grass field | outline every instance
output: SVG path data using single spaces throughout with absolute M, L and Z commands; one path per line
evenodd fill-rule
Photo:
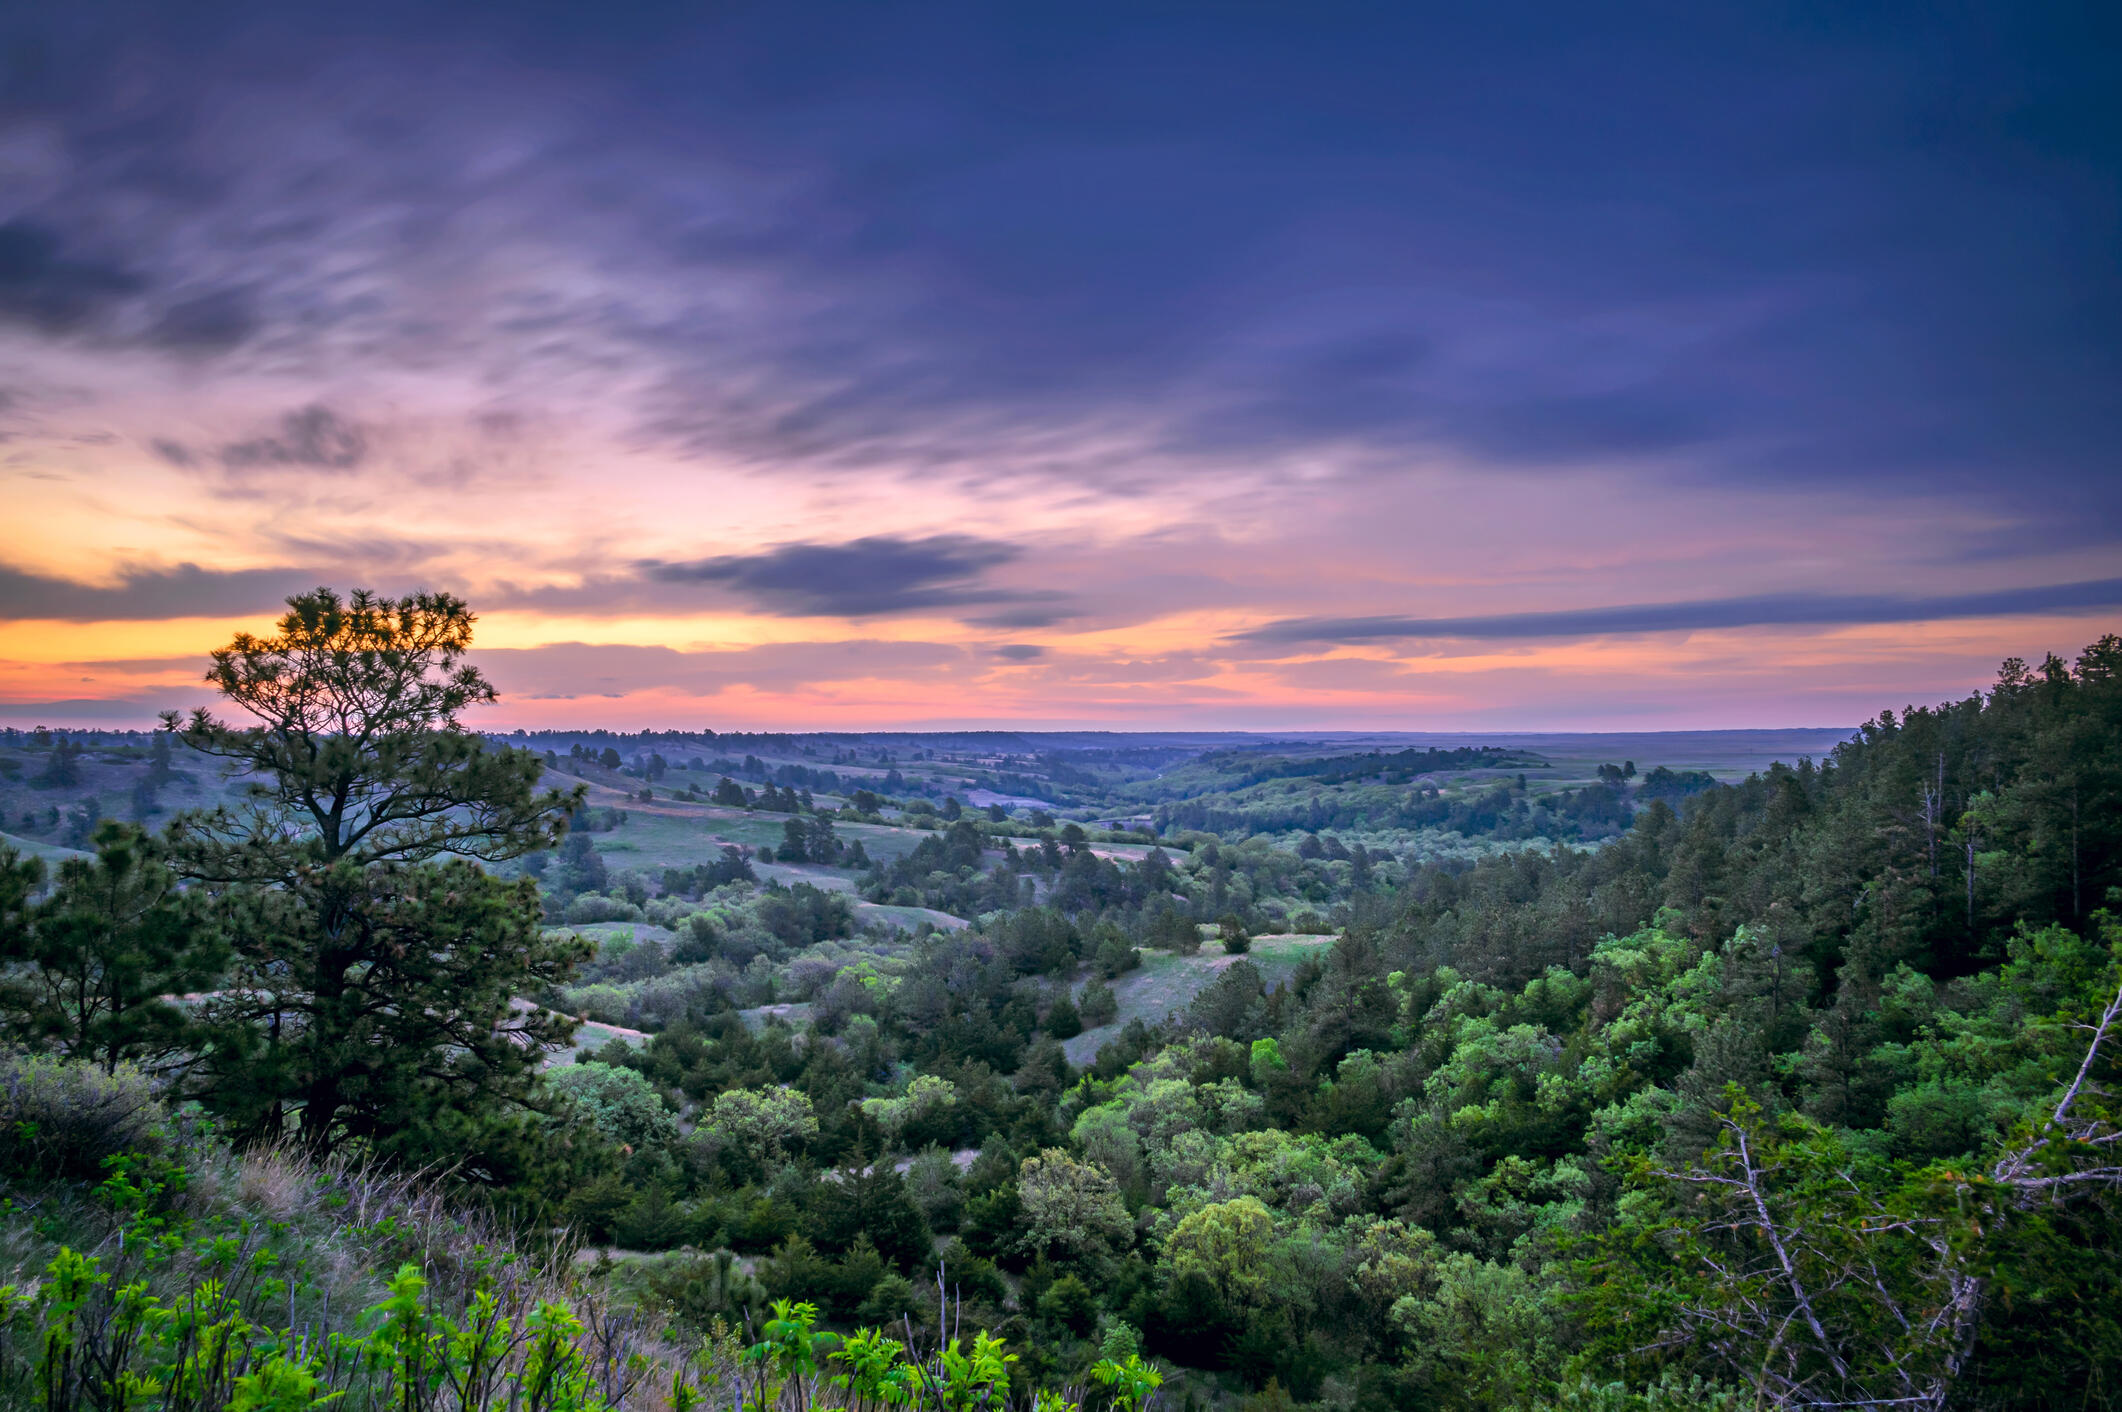
M 1188 1006 L 1196 994 L 1239 958 L 1225 954 L 1219 942 L 1207 942 L 1198 956 L 1186 957 L 1167 951 L 1143 949 L 1141 966 L 1112 982 L 1119 1009 L 1113 1023 L 1085 1031 L 1062 1046 L 1071 1064 L 1082 1066 L 1135 1018 L 1153 1024 Z M 1288 980 L 1306 956 L 1316 954 L 1336 940 L 1332 934 L 1285 934 L 1256 937 L 1247 958 L 1261 971 L 1270 989 Z
M 576 1031 L 571 1044 L 566 1050 L 554 1050 L 547 1062 L 547 1067 L 576 1062 L 584 1056 L 592 1056 L 603 1047 L 615 1040 L 622 1040 L 636 1047 L 644 1046 L 650 1037 L 644 1032 L 585 1020 Z
M 769 1020 L 778 1019 L 794 1027 L 800 1028 L 808 1024 L 813 1008 L 809 1002 L 782 1002 L 738 1011 L 746 1026 L 755 1032 L 765 1029 Z
M 1825 759 L 1837 744 L 1855 734 L 1852 727 L 1687 732 L 1507 734 L 1484 738 L 1485 742 L 1538 752 L 1551 762 L 1552 772 L 1538 772 L 1551 779 L 1580 783 L 1595 778 L 1598 765 L 1633 760 L 1641 773 L 1661 765 L 1676 771 L 1703 770 L 1725 781 L 1739 781 L 1778 762 L 1795 763 L 1799 758 Z
M 675 934 L 666 928 L 649 923 L 622 922 L 591 923 L 553 928 L 547 930 L 578 934 L 596 941 L 600 944 L 616 940 L 628 940 L 638 943 L 651 941 L 666 945 L 674 940 Z
M 862 922 L 876 921 L 908 931 L 914 930 L 925 920 L 941 930 L 959 930 L 971 925 L 967 920 L 939 910 L 913 906 L 900 906 L 862 902 L 856 905 L 857 919 Z
M 25 857 L 37 857 L 53 865 L 68 858 L 89 856 L 81 851 L 8 833 L 0 833 L 0 843 L 13 848 Z

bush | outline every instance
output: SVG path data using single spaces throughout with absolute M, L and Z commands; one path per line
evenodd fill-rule
M 669 958 L 674 964 L 685 965 L 704 963 L 715 958 L 723 935 L 712 913 L 698 910 L 686 918 Z
M 692 1329 L 705 1330 L 716 1317 L 740 1326 L 750 1319 L 756 1322 L 768 1299 L 763 1284 L 737 1264 L 734 1252 L 724 1249 L 703 1255 L 678 1255 L 659 1262 L 643 1262 L 645 1293 L 653 1303 L 667 1309 Z
M 112 1074 L 97 1065 L 41 1056 L 0 1055 L 0 1175 L 89 1181 L 102 1179 L 104 1159 L 126 1152 L 161 1152 L 168 1144 L 168 1115 L 154 1094 L 149 1080 L 132 1066 L 122 1065 Z
M 594 893 L 586 893 L 569 902 L 562 915 L 566 924 L 579 925 L 612 921 L 638 922 L 642 920 L 641 910 L 628 902 Z
M 672 1144 L 678 1136 L 676 1120 L 651 1082 L 635 1070 L 589 1061 L 548 1069 L 545 1080 L 572 1115 L 598 1130 L 613 1142 L 634 1149 Z
M 1150 924 L 1149 939 L 1151 944 L 1186 956 L 1197 955 L 1202 945 L 1198 927 L 1188 916 L 1174 909 L 1166 909 L 1157 913 Z
M 906 1186 L 909 1194 L 933 1230 L 947 1230 L 955 1228 L 961 1218 L 964 1196 L 960 1174 L 950 1152 L 939 1146 L 932 1145 L 913 1157 L 906 1175 Z
M 1140 951 L 1128 941 L 1124 934 L 1116 934 L 1099 941 L 1094 957 L 1094 964 L 1098 973 L 1109 980 L 1138 967 L 1141 961 Z
M 1065 991 L 1054 1000 L 1049 1010 L 1044 1027 L 1049 1035 L 1056 1039 L 1070 1039 L 1081 1033 L 1084 1027 L 1077 1006 Z
M 1096 1297 L 1085 1283 L 1073 1272 L 1061 1275 L 1037 1300 L 1036 1309 L 1040 1318 L 1078 1337 L 1086 1336 L 1095 1324 L 1099 1308 Z
M 1095 1028 L 1113 1023 L 1117 1016 L 1118 1004 L 1115 992 L 1104 980 L 1094 977 L 1084 988 L 1078 1006 L 1082 1022 L 1086 1027 Z
M 627 1026 L 635 995 L 633 988 L 607 984 L 564 987 L 560 993 L 564 1004 L 580 1018 L 612 1025 Z

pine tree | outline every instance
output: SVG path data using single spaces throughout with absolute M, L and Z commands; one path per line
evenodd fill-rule
M 1049 1009 L 1043 1028 L 1053 1039 L 1070 1039 L 1081 1033 L 1083 1029 L 1083 1021 L 1075 1003 L 1065 988 L 1056 998 Z
M 782 842 L 775 850 L 775 856 L 778 861 L 789 863 L 802 863 L 809 861 L 807 832 L 802 821 L 796 817 L 785 821 Z
M 84 748 L 62 735 L 53 740 L 46 767 L 32 782 L 36 788 L 66 788 L 76 786 L 80 781 L 79 759 Z
M 121 1061 L 156 1068 L 173 1062 L 200 1038 L 198 1025 L 172 997 L 211 988 L 220 979 L 230 952 L 194 897 L 184 896 L 155 843 L 136 827 L 107 821 L 96 831 L 96 857 L 62 863 L 53 897 L 32 909 L 15 904 L 15 887 L 7 889 L 16 921 L 0 927 L 0 959 L 11 963 L 0 978 L 0 1026 L 14 1039 L 114 1070 Z M 5 872 L 18 885 L 24 874 L 13 864 Z
M 318 1152 L 353 1138 L 402 1152 L 464 1151 L 474 1127 L 505 1121 L 528 1095 L 545 1050 L 564 1039 L 573 1022 L 518 1001 L 561 982 L 585 954 L 578 939 L 545 937 L 535 883 L 490 877 L 474 861 L 508 859 L 556 844 L 581 796 L 537 789 L 542 763 L 533 751 L 493 747 L 458 722 L 462 709 L 495 700 L 495 690 L 463 660 L 475 619 L 460 599 L 422 592 L 400 600 L 323 589 L 293 598 L 273 637 L 242 635 L 214 655 L 208 679 L 256 724 L 225 724 L 201 708 L 185 722 L 164 718 L 191 748 L 247 766 L 254 782 L 248 808 L 185 815 L 171 827 L 183 873 L 219 894 L 235 939 L 235 972 L 207 1009 L 213 1035 L 199 1071 L 204 1099 L 248 1137 L 293 1135 Z
M 1118 1005 L 1116 996 L 1110 985 L 1102 978 L 1094 976 L 1085 986 L 1079 1005 L 1079 1012 L 1083 1025 L 1094 1028 L 1112 1023 L 1117 1016 Z

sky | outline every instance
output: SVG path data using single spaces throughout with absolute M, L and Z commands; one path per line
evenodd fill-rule
M 2122 10 L 2080 5 L 603 4 L 84 4 L 0 11 L 0 723 L 135 726 L 206 699 L 204 655 L 308 587 L 449 590 L 480 613 L 477 660 L 503 693 L 481 726 L 758 729 L 946 726 L 1594 730 L 1842 725 L 1979 688 L 2005 656 L 2067 655 L 2122 624 Z

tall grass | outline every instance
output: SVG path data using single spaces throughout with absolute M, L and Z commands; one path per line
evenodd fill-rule
M 784 1299 L 757 1321 L 736 1301 L 745 1332 L 717 1315 L 702 1333 L 681 1336 L 580 1277 L 574 1240 L 564 1231 L 524 1238 L 484 1211 L 456 1204 L 440 1179 L 343 1158 L 318 1162 L 288 1147 L 238 1151 L 178 1124 L 160 1124 L 161 1144 L 108 1157 L 102 1182 L 17 1183 L 0 1208 L 0 1408 L 110 1412 L 486 1412 L 822 1412 L 826 1409 L 920 1412 L 1079 1412 L 1073 1397 L 1012 1384 L 1013 1355 L 985 1331 L 962 1340 L 939 1280 L 937 1322 L 836 1335 L 817 1329 L 814 1306 Z M 1144 1412 L 1162 1377 L 1132 1355 L 1093 1368 L 1101 1408 Z M 741 1279 L 720 1256 L 725 1283 Z
M 143 1151 L 111 1157 L 102 1183 L 15 1184 L 0 1210 L 0 1406 L 250 1412 L 270 1408 L 425 1409 L 664 1409 L 680 1385 L 699 1385 L 696 1355 L 574 1279 L 574 1244 L 561 1232 L 528 1243 L 488 1213 L 454 1203 L 440 1179 L 343 1158 L 318 1162 L 281 1147 L 240 1152 L 191 1133 L 168 1155 Z

